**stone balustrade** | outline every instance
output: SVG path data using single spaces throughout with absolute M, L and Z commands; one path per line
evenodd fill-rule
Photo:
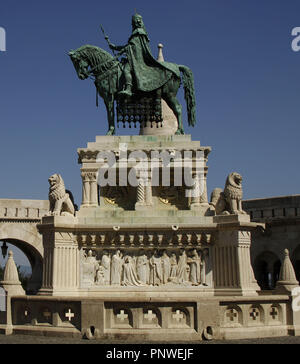
M 289 218 L 295 218 L 300 217 L 300 195 L 292 195 L 290 196 L 282 196 L 278 197 L 247 200 L 243 200 L 243 209 L 249 213 L 252 221 L 263 221 L 276 219 Z
M 49 204 L 48 200 L 29 200 L 7 199 L 0 199 L 0 219 L 14 219 L 19 220 L 17 219 L 26 220 L 40 220 L 49 210 Z

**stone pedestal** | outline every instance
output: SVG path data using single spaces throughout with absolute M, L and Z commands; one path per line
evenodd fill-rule
M 204 147 L 187 135 L 135 136 L 97 136 L 95 141 L 78 150 L 82 181 L 82 203 L 75 216 L 44 216 L 38 228 L 43 237 L 44 252 L 43 283 L 38 295 L 12 298 L 12 325 L 13 330 L 38 331 L 48 330 L 63 335 L 81 336 L 90 339 L 139 337 L 143 335 L 150 340 L 196 340 L 221 338 L 253 337 L 253 330 L 259 328 L 262 336 L 284 335 L 285 332 L 298 333 L 299 314 L 291 312 L 291 297 L 286 295 L 260 296 L 250 260 L 251 233 L 259 224 L 250 222 L 249 216 L 240 211 L 236 214 L 216 216 L 215 208 L 207 202 L 207 158 L 211 147 Z M 282 275 L 282 283 L 295 283 L 288 260 Z M 107 179 L 115 178 L 115 184 L 105 186 L 100 183 L 101 176 Z M 177 185 L 180 170 L 184 181 L 189 183 Z M 187 172 L 183 173 L 183 159 L 188 162 Z M 169 176 L 163 175 L 169 165 Z M 196 169 L 200 159 L 202 169 Z M 152 172 L 156 168 L 159 178 Z M 169 184 L 163 185 L 163 177 Z M 114 155 L 113 163 L 109 158 Z
M 251 230 L 255 229 L 257 224 L 251 223 L 248 215 L 214 216 L 214 209 L 207 203 L 207 158 L 211 147 L 203 147 L 188 136 L 161 136 L 97 136 L 96 142 L 88 143 L 87 149 L 78 149 L 82 180 L 82 204 L 76 216 L 52 216 L 44 217 L 39 227 L 43 240 L 45 254 L 42 286 L 38 295 L 98 296 L 115 295 L 126 297 L 128 288 L 149 294 L 155 292 L 159 295 L 166 291 L 174 298 L 183 291 L 187 297 L 222 295 L 257 295 L 258 287 L 254 277 L 250 261 Z M 107 187 L 102 184 L 99 175 L 110 183 Z M 177 172 L 181 172 L 181 179 L 177 179 Z M 170 184 L 164 186 L 163 180 Z
M 44 255 L 43 270 L 43 281 L 42 286 L 38 293 L 40 295 L 76 295 L 79 287 L 79 255 L 78 244 L 74 236 L 74 229 L 76 225 L 76 218 L 69 216 L 47 216 L 42 218 L 42 223 L 38 226 L 39 230 L 43 236 Z
M 214 274 L 215 292 L 219 295 L 257 295 L 260 288 L 256 282 L 251 264 L 250 258 L 251 230 L 256 227 L 251 225 L 249 215 L 231 215 L 227 216 L 216 216 L 213 221 L 218 223 L 218 241 L 213 248 Z

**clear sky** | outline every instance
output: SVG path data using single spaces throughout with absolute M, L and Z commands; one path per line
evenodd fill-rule
M 197 108 L 197 124 L 195 128 L 189 128 L 184 114 L 185 133 L 192 134 L 192 138 L 212 147 L 209 157 L 208 186 L 209 193 L 216 187 L 223 187 L 227 175 L 233 171 L 240 172 L 244 178 L 244 198 L 255 198 L 300 193 L 299 142 L 300 53 L 292 52 L 291 45 L 293 28 L 300 25 L 300 0 L 229 0 L 157 1 L 131 0 L 97 1 L 91 0 L 79 1 L 1 0 L 0 5 L 0 26 L 6 29 L 7 52 L 0 52 L 0 114 L 1 128 L 0 161 L 1 165 L 0 198 L 48 199 L 48 177 L 54 173 L 60 173 L 79 204 L 81 200 L 81 186 L 80 167 L 77 163 L 77 148 L 86 146 L 87 142 L 95 140 L 95 136 L 105 134 L 107 127 L 106 115 L 103 102 L 99 99 L 99 108 L 95 104 L 95 89 L 91 80 L 80 81 L 77 77 L 67 52 L 84 44 L 94 44 L 109 51 L 100 29 L 101 23 L 113 43 L 125 44 L 131 32 L 131 18 L 135 8 L 143 17 L 150 39 L 151 51 L 156 58 L 158 42 L 164 43 L 164 60 L 189 66 L 194 72 Z M 125 129 L 131 134 L 133 129 Z

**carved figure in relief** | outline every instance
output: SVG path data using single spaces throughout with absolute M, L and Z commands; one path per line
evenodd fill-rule
M 171 268 L 170 258 L 169 257 L 166 250 L 164 250 L 161 258 L 162 270 L 162 283 L 165 284 L 169 282 L 169 280 Z
M 150 277 L 149 281 L 150 285 L 157 286 L 161 284 L 162 280 L 162 270 L 161 257 L 159 257 L 158 250 L 154 250 L 152 257 L 151 257 L 149 262 L 150 266 Z
M 103 254 L 101 261 L 101 266 L 103 267 L 104 271 L 104 283 L 105 285 L 109 285 L 110 283 L 110 266 L 111 260 L 109 255 L 107 251 L 105 250 L 104 249 Z
M 226 181 L 224 191 L 219 188 L 214 189 L 211 196 L 211 205 L 215 206 L 216 216 L 221 214 L 225 215 L 234 214 L 246 214 L 246 212 L 242 210 L 242 176 L 235 172 L 229 174 Z
M 177 277 L 177 258 L 175 253 L 172 253 L 170 259 L 170 275 L 169 279 L 171 283 L 172 282 L 176 283 Z
M 209 252 L 208 249 L 204 249 L 202 252 L 201 263 L 201 268 L 200 279 L 201 285 L 207 286 L 206 277 L 206 271 L 208 256 Z
M 146 251 L 143 249 L 126 254 L 124 258 L 120 248 L 110 252 L 104 250 L 98 261 L 91 250 L 82 253 L 82 281 L 84 285 L 110 286 L 143 286 L 148 285 L 155 286 L 166 285 L 171 283 L 177 285 L 198 285 L 207 286 L 206 278 L 208 263 L 208 249 L 199 252 L 195 247 L 187 252 L 184 248 L 180 248 L 178 256 L 174 250 L 169 257 L 168 250 L 164 249 L 161 253 L 158 249 Z
M 136 264 L 137 275 L 139 279 L 142 283 L 147 284 L 149 280 L 148 261 L 148 259 L 146 255 L 144 250 L 141 250 L 140 253 L 141 254 L 137 257 Z
M 89 250 L 87 254 L 84 254 L 84 259 L 82 268 L 83 270 L 83 278 L 84 282 L 88 283 L 93 284 L 95 280 L 95 275 L 98 264 L 95 257 L 93 256 L 92 251 L 93 250 Z
M 97 270 L 96 275 L 95 281 L 96 285 L 105 285 L 105 270 L 103 266 L 99 265 Z
M 187 263 L 189 264 L 190 268 L 189 276 L 189 280 L 192 284 L 193 285 L 198 285 L 200 282 L 200 270 L 201 258 L 200 258 L 196 249 L 193 249 L 191 253 L 191 256 L 187 258 Z
M 120 250 L 118 248 L 115 253 L 112 257 L 111 262 L 111 285 L 121 285 L 121 280 L 123 264 L 122 254 Z
M 188 266 L 187 261 L 187 257 L 186 253 L 184 249 L 180 249 L 180 253 L 178 261 L 177 272 L 177 277 L 178 283 L 184 283 L 188 281 L 188 269 L 187 271 Z
M 50 185 L 49 189 L 49 193 L 48 198 L 49 196 L 50 209 L 48 215 L 74 215 L 75 209 L 70 197 L 70 195 L 66 192 L 64 182 L 60 174 L 55 174 L 50 176 L 48 180 Z
M 140 286 L 144 284 L 138 279 L 137 273 L 136 275 L 135 265 L 132 257 L 128 255 L 126 255 L 124 259 L 123 274 L 122 281 L 122 285 L 125 286 Z

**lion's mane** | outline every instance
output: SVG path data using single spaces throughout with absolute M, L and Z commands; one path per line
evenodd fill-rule
M 63 198 L 64 198 L 65 194 L 66 194 L 64 182 L 62 178 L 59 174 L 54 174 L 56 175 L 52 175 L 50 178 L 55 179 L 55 184 L 49 187 L 49 200 L 54 202 Z

